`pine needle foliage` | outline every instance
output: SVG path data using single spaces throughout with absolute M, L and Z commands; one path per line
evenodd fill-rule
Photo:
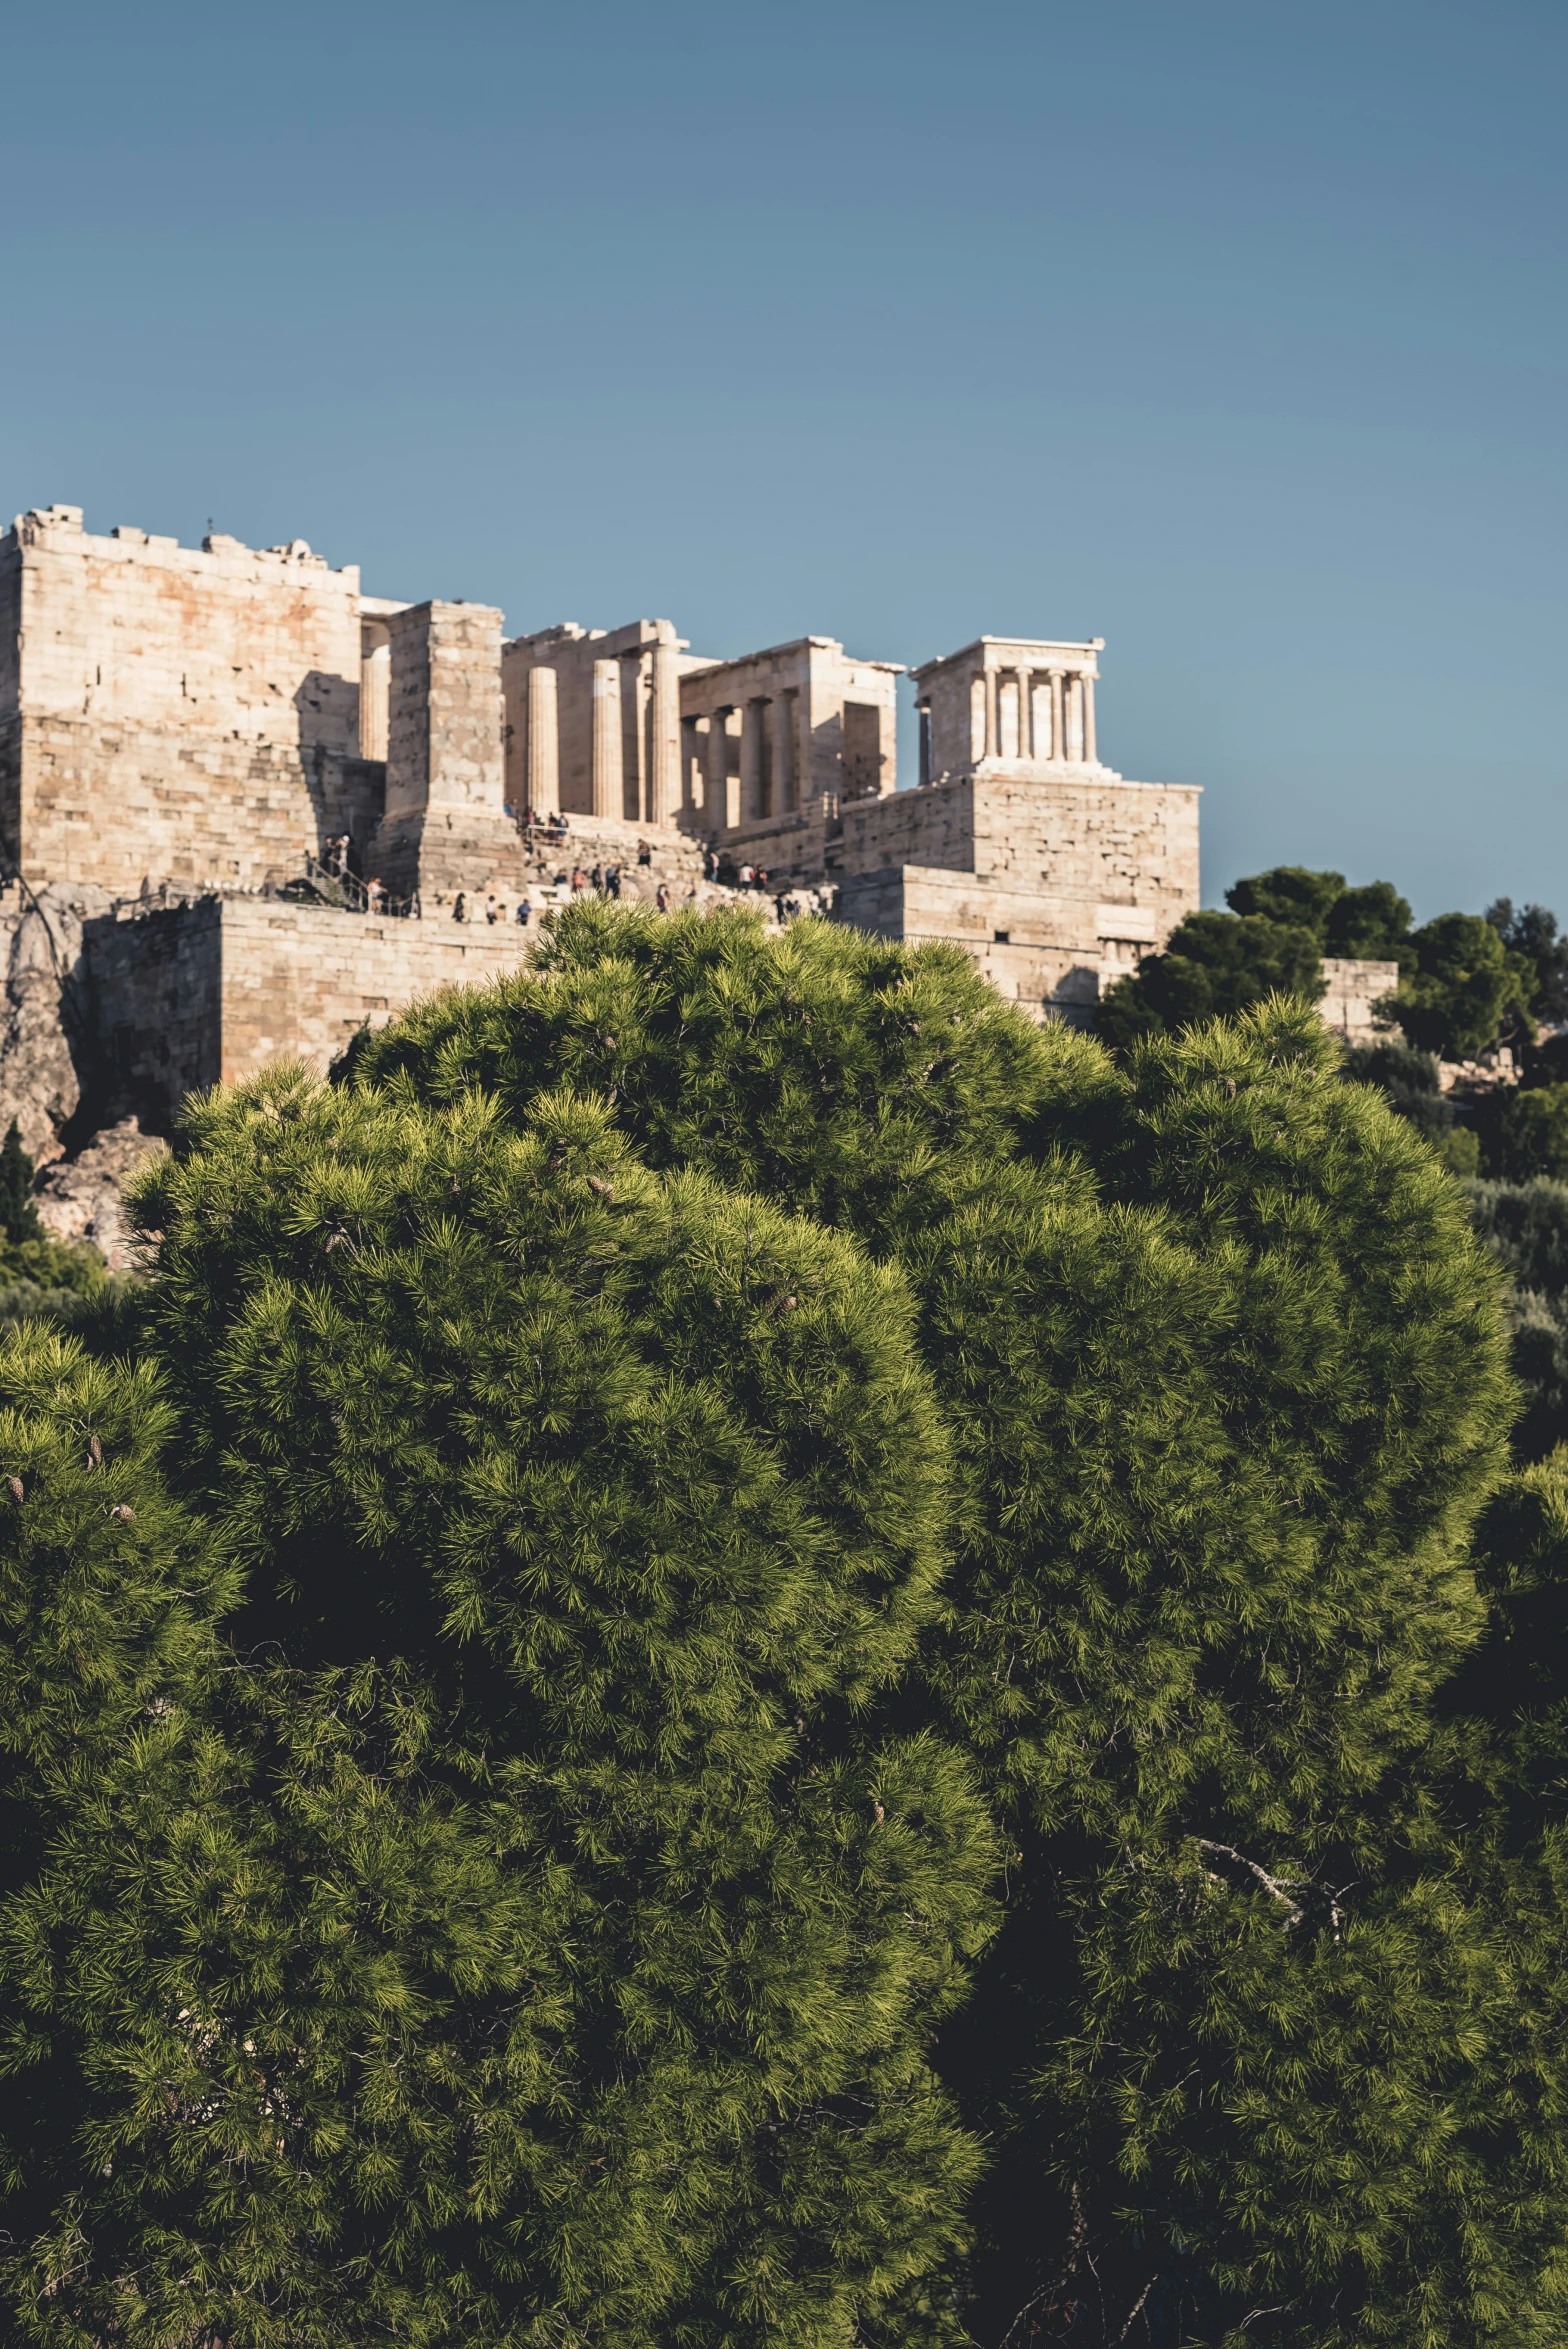
M 1469 1239 L 1463 1203 L 1424 1145 L 1374 1097 L 1336 1082 L 1336 1052 L 1307 1005 L 1281 1002 L 1111 1058 L 1085 1038 L 1027 1028 L 947 949 L 906 950 L 809 924 L 769 941 L 747 922 L 656 921 L 590 908 L 563 918 L 534 974 L 424 1006 L 367 1045 L 351 1083 L 399 1100 L 452 1105 L 477 1085 L 516 1122 L 561 1083 L 602 1095 L 618 1128 L 655 1167 L 694 1168 L 834 1222 L 901 1266 L 919 1303 L 919 1346 L 955 1434 L 955 1557 L 945 1609 L 923 1644 L 926 1714 L 974 1752 L 1012 1839 L 1006 1927 L 945 2041 L 944 2067 L 994 2146 L 969 2312 L 977 2338 L 1307 2343 L 1535 2338 L 1562 2258 L 1559 2142 L 1544 2121 L 1516 2160 L 1516 2115 L 1550 2112 L 1555 2077 L 1542 2040 L 1499 2057 L 1559 1925 L 1538 1886 L 1527 1958 L 1510 1959 L 1498 1893 L 1456 1857 L 1433 1708 L 1487 1622 L 1466 1549 L 1475 1513 L 1498 1473 L 1511 1400 L 1494 1280 Z
M 150 1172 L 138 1212 L 162 1243 L 144 1321 L 180 1430 L 169 1454 L 184 1508 L 243 1586 L 224 1670 L 202 1668 L 61 1818 L 45 1864 L 11 1901 L 3 1945 L 20 2080 L 59 2101 L 56 2157 L 41 2178 L 13 2173 L 11 2306 L 35 2340 L 320 2349 L 345 2341 L 693 2349 L 768 2338 L 812 2349 L 959 2339 L 951 2282 L 979 2157 L 925 2051 L 990 1930 L 994 1835 L 967 1765 L 929 1729 L 878 1721 L 873 1700 L 908 1664 L 937 1607 L 949 1460 L 902 1277 L 839 1236 L 693 1175 L 650 1172 L 596 1104 L 558 1088 L 515 1126 L 478 1092 L 442 1109 L 329 1089 L 289 1070 L 196 1108 L 177 1156 Z

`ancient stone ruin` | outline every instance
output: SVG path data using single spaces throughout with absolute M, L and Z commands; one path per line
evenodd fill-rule
M 836 640 L 811 636 L 732 660 L 702 657 L 662 618 L 605 631 L 564 624 L 506 641 L 501 612 L 480 604 L 374 598 L 300 542 L 258 551 L 216 534 L 195 550 L 135 528 L 90 535 L 77 507 L 21 515 L 0 544 L 0 954 L 0 1130 L 13 1113 L 45 1176 L 44 1209 L 55 1227 L 111 1246 L 115 1184 L 145 1137 L 165 1133 L 188 1092 L 297 1053 L 327 1068 L 361 1027 L 450 982 L 481 980 L 526 960 L 545 910 L 596 869 L 629 896 L 709 904 L 764 872 L 766 916 L 816 909 L 896 939 L 955 941 L 1033 1017 L 1086 1021 L 1101 990 L 1163 941 L 1198 898 L 1198 789 L 1128 781 L 1099 761 L 1094 703 L 1101 641 L 1056 643 L 985 637 L 914 671 L 920 734 L 919 786 L 896 790 L 896 663 L 852 658 Z

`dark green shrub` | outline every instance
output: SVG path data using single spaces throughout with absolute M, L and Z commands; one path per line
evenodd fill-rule
M 20 2106 L 57 2114 L 47 2160 L 18 2144 L 8 2211 L 12 2324 L 51 2342 L 112 2331 L 134 2276 L 139 2338 L 173 2345 L 206 2333 L 256 2343 L 749 2340 L 947 2342 L 959 2333 L 948 2282 L 978 2155 L 923 2055 L 988 1930 L 993 1834 L 964 1765 L 932 1733 L 871 1718 L 936 1607 L 949 1447 L 915 1348 L 905 1284 L 840 1237 L 692 1175 L 652 1175 L 612 1133 L 603 1107 L 558 1094 L 510 1126 L 480 1097 L 439 1112 L 279 1074 L 196 1110 L 178 1155 L 146 1178 L 140 1212 L 163 1236 L 145 1327 L 178 1415 L 183 1504 L 246 1586 L 232 1629 L 256 1662 L 174 1690 L 169 1714 L 64 1814 L 51 1867 L 12 1904 L 3 1947 Z
M 1244 1011 L 1275 996 L 1319 997 L 1323 991 L 1320 946 L 1312 928 L 1274 920 L 1261 913 L 1200 912 L 1188 915 L 1173 933 L 1163 954 L 1144 958 L 1133 975 L 1113 986 L 1097 1005 L 1096 1030 L 1105 1041 L 1126 1048 L 1143 1036 L 1179 1030 Z
M 1527 975 L 1521 962 L 1509 954 L 1498 931 L 1482 917 L 1453 913 L 1439 916 L 1412 934 L 1415 968 L 1402 982 L 1396 1016 L 1411 1046 L 1447 1059 L 1468 1059 L 1489 1047 L 1503 1034 L 1532 1034 Z
M 1104 2288 L 1094 2341 L 1158 2319 L 1214 2342 L 1264 2293 L 1275 2313 L 1252 2338 L 1320 2344 L 1407 2329 L 1428 2305 L 1467 2325 L 1499 2290 L 1530 2290 L 1556 2254 L 1550 2228 L 1509 2233 L 1517 2176 L 1429 2158 L 1455 2112 L 1484 2113 L 1508 2016 L 1485 1920 L 1455 1881 L 1417 1785 L 1436 1691 L 1481 1631 L 1482 1610 L 1463 1558 L 1469 1521 L 1491 1478 L 1510 1402 L 1492 1288 L 1453 1184 L 1371 1090 L 1337 1082 L 1337 1053 L 1309 1010 L 1280 1008 L 1133 1052 L 1124 1069 L 1061 1031 L 1031 1035 L 940 949 L 907 954 L 803 925 L 775 944 L 742 923 L 709 928 L 590 914 L 564 921 L 538 976 L 427 1007 L 369 1044 L 355 1082 L 442 1104 L 478 1085 L 517 1119 L 561 1081 L 602 1087 L 626 1136 L 657 1165 L 687 1164 L 829 1214 L 899 1261 L 919 1301 L 920 1345 L 956 1434 L 957 1550 L 949 1607 L 928 1647 L 931 1700 L 979 1756 L 1014 1839 L 1006 1927 L 946 2045 L 946 2072 L 995 2143 L 971 2307 L 983 2341 Z M 1474 2237 L 1455 2223 L 1469 2198 L 1488 2212 Z

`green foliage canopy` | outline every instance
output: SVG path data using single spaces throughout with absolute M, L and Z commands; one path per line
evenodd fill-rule
M 1527 977 L 1492 924 L 1481 917 L 1455 913 L 1437 917 L 1413 933 L 1415 968 L 1402 987 L 1398 1018 L 1411 1045 L 1449 1059 L 1469 1058 L 1488 1047 L 1510 1023 L 1532 1034 Z
M 257 1663 L 179 1684 L 161 1743 L 97 1757 L 94 1801 L 67 1806 L 55 1860 L 14 1911 L 7 1987 L 17 2111 L 56 2110 L 53 2161 L 12 2140 L 12 2323 L 44 2341 L 112 2326 L 134 2276 L 141 2338 L 185 2342 L 196 2323 L 251 2342 L 564 2340 L 951 2339 L 940 2273 L 961 2243 L 978 2154 L 921 2054 L 989 1929 L 993 1834 L 964 1764 L 929 1733 L 877 1725 L 867 1710 L 933 1613 L 948 1474 L 946 1437 L 914 1348 L 905 1286 L 843 1238 L 688 1174 L 650 1174 L 593 1103 L 557 1093 L 513 1131 L 482 1098 L 429 1111 L 278 1074 L 196 1110 L 181 1153 L 148 1177 L 140 1212 L 163 1235 L 146 1332 L 178 1421 L 181 1505 L 244 1589 L 228 1623 Z
M 640 1152 L 826 1212 L 899 1261 L 920 1304 L 920 1343 L 957 1436 L 958 1529 L 949 1608 L 927 1645 L 930 1697 L 981 1759 L 1015 1843 L 1007 1921 L 972 2007 L 949 2028 L 948 2076 L 1000 2138 L 973 2301 L 982 2339 L 998 2339 L 1020 2310 L 1105 2289 L 1104 2338 L 1156 2305 L 1215 2339 L 1261 2295 L 1280 2303 L 1269 2339 L 1325 2343 L 1372 2324 L 1395 2339 L 1425 2295 L 1449 2317 L 1551 2264 L 1550 2224 L 1510 2247 L 1504 2187 L 1479 2238 L 1454 2255 L 1453 2218 L 1480 2187 L 1457 2156 L 1434 2183 L 1431 2153 L 1480 2084 L 1511 2009 L 1492 1996 L 1455 2071 L 1451 2017 L 1494 1979 L 1492 1945 L 1396 1786 L 1418 1767 L 1432 1695 L 1481 1628 L 1462 1547 L 1507 1415 L 1501 1332 L 1453 1187 L 1376 1097 L 1334 1083 L 1334 1048 L 1305 1010 L 1142 1047 L 1120 1072 L 1081 1038 L 1014 1029 L 957 957 L 804 928 L 767 943 L 744 924 L 616 921 L 588 909 L 561 926 L 537 976 L 421 1009 L 368 1044 L 355 1081 L 443 1105 L 477 1084 L 516 1116 L 561 1083 L 604 1091 Z M 1334 1923 L 1343 1885 L 1358 1885 L 1353 1932 Z M 1383 2102 L 1366 2105 L 1367 2068 L 1383 2066 Z
M 1100 1001 L 1097 1030 L 1106 1040 L 1125 1047 L 1142 1037 L 1194 1026 L 1219 1016 L 1233 1016 L 1279 994 L 1315 999 L 1323 993 L 1320 946 L 1312 929 L 1301 922 L 1284 922 L 1262 912 L 1234 913 L 1199 911 L 1184 917 L 1161 955 L 1144 958 L 1135 974 L 1117 983 Z
M 201 1603 L 169 1712 L 104 1735 L 86 1778 L 60 1781 L 0 1944 L 14 2080 L 59 2117 L 49 2165 L 12 2161 L 10 2305 L 40 2341 L 103 2333 L 135 2292 L 140 2339 L 170 2349 L 203 2324 L 265 2347 L 354 2338 L 707 2349 L 773 2336 L 810 2349 L 1058 2335 L 1336 2349 L 1543 2334 L 1565 2283 L 1554 1887 L 1543 1831 L 1505 1845 L 1484 1713 L 1443 1716 L 1444 1691 L 1488 1629 L 1466 1544 L 1500 1461 L 1511 1396 L 1494 1283 L 1452 1182 L 1372 1087 L 1347 1086 L 1311 1008 L 1276 1003 L 1126 1052 L 1025 1024 L 949 948 L 901 949 L 844 930 L 579 908 L 558 923 L 534 972 L 423 1006 L 363 1045 L 338 1089 L 276 1077 L 198 1109 L 178 1158 L 148 1176 L 140 1214 L 161 1237 L 145 1341 L 178 1437 L 157 1447 L 189 1540 L 244 1586 L 223 1615 L 246 1662 L 208 1651 Z M 992 1839 L 980 1785 L 1007 1842 L 1006 1922 L 990 1940 Z M 982 2131 L 992 2167 L 965 2250 Z

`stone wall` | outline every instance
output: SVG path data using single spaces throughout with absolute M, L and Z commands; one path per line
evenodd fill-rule
M 942 869 L 906 866 L 850 877 L 840 885 L 837 919 L 913 946 L 937 943 L 958 945 L 1005 999 L 1018 1002 L 1032 1017 L 1085 1025 L 1091 1020 L 1102 985 L 1102 946 L 1093 934 L 1084 942 L 1078 909 L 1067 902 L 1042 899 L 1036 892 L 995 886 L 973 876 Z
M 429 601 L 397 612 L 386 622 L 390 648 L 389 727 L 385 814 L 369 849 L 369 876 L 381 880 L 395 897 L 421 896 L 434 911 L 451 903 L 458 892 L 519 891 L 526 885 L 526 859 L 517 828 L 505 808 L 500 612 L 492 607 Z
M 1399 965 L 1392 961 L 1324 957 L 1322 967 L 1326 990 L 1318 1008 L 1325 1023 L 1351 1043 L 1368 1043 L 1393 1031 L 1377 1022 L 1374 1006 L 1395 992 L 1399 979 Z
M 128 918 L 111 915 L 86 924 L 86 955 L 104 1066 L 105 1114 L 137 1114 L 150 1129 L 168 1127 L 186 1094 L 218 1082 L 237 1082 L 276 1060 L 302 1056 L 324 1074 L 361 1026 L 381 1026 L 417 999 L 456 984 L 481 984 L 524 963 L 538 932 L 510 926 L 380 919 L 256 899 L 208 900 Z
M 1073 906 L 1076 943 L 1088 948 L 1098 936 L 1116 936 L 1158 947 L 1199 899 L 1198 788 L 1131 783 L 1109 773 L 1075 776 L 1037 768 L 1030 773 L 968 775 L 842 811 L 842 840 L 830 854 L 844 878 L 906 864 L 968 872 L 1002 889 L 1031 891 L 1058 908 Z M 1098 917 L 1114 908 L 1109 926 Z
M 292 874 L 329 833 L 348 831 L 365 842 L 381 806 L 382 769 L 359 756 L 360 634 L 358 570 L 333 571 L 302 543 L 257 552 L 216 534 L 198 551 L 124 527 L 104 538 L 84 532 L 79 509 L 58 507 L 21 517 L 0 542 L 0 638 L 11 673 L 0 667 L 0 705 L 8 714 L 0 749 L 0 847 L 35 882 L 65 878 L 132 895 L 148 877 L 194 886 L 257 886 L 271 873 Z

